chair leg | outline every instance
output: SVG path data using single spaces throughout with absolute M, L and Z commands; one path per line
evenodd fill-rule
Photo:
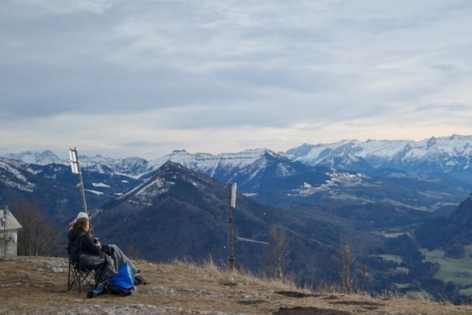
M 79 271 L 78 291 L 81 292 L 88 286 L 91 288 L 94 288 L 94 285 L 92 283 L 93 280 L 94 282 L 95 276 L 95 270 L 86 270 L 82 271 L 83 270 Z
M 71 264 L 69 264 L 68 277 L 68 283 L 67 290 L 71 290 L 76 282 L 77 282 L 77 272 Z
M 67 290 L 71 290 L 76 284 L 79 293 L 88 286 L 92 289 L 98 285 L 97 276 L 99 278 L 102 266 L 98 268 L 94 269 L 87 269 L 86 265 L 79 268 L 71 262 L 69 264 L 68 281 Z
M 68 285 L 67 290 L 71 290 L 76 284 L 77 286 L 79 294 L 82 291 L 85 286 L 86 285 L 83 285 L 84 282 L 89 283 L 89 280 L 87 279 L 89 272 L 87 271 L 77 270 L 75 266 L 72 264 L 69 265 L 68 280 Z
M 68 270 L 68 277 L 67 290 L 68 292 L 71 288 L 71 270 L 70 265 L 69 263 Z

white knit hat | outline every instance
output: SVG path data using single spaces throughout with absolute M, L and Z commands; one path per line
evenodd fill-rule
M 82 218 L 86 218 L 88 219 L 89 217 L 87 213 L 83 212 L 79 212 L 76 218 L 76 220 Z
M 82 218 L 86 218 L 89 219 L 88 214 L 84 212 L 79 212 L 76 218 L 71 222 L 70 223 L 71 227 L 78 219 Z

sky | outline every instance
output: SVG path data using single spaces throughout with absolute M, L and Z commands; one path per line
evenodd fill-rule
M 400 0 L 370 1 L 250 0 L 2 0 L 0 15 L 0 154 L 50 150 L 62 158 L 68 158 L 69 148 L 77 148 L 81 155 L 101 155 L 114 158 L 137 157 L 152 159 L 183 149 L 191 153 L 233 153 L 256 148 L 266 148 L 280 153 L 303 144 L 332 143 L 348 139 L 365 140 L 421 140 L 432 137 L 472 135 L 472 2 L 468 0 Z

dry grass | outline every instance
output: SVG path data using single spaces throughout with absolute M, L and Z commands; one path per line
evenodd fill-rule
M 0 314 L 182 314 L 256 314 L 319 314 L 367 314 L 371 315 L 392 314 L 452 314 L 472 314 L 472 306 L 457 306 L 446 303 L 434 303 L 426 300 L 416 301 L 395 297 L 374 298 L 361 294 L 345 295 L 332 292 L 314 292 L 296 287 L 293 282 L 282 282 L 269 278 L 258 277 L 244 270 L 232 271 L 217 265 L 210 259 L 198 265 L 187 261 L 175 261 L 169 264 L 135 261 L 143 276 L 151 284 L 137 287 L 131 296 L 125 297 L 104 294 L 92 299 L 86 299 L 86 293 L 79 293 L 75 290 L 67 291 L 67 262 L 65 258 L 37 257 L 19 257 L 15 258 L 0 258 Z

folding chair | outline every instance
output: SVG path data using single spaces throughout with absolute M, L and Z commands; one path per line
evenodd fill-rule
M 103 271 L 106 261 L 99 264 L 94 265 L 90 265 L 82 263 L 80 254 L 75 256 L 79 257 L 78 261 L 74 261 L 72 258 L 72 253 L 69 245 L 67 248 L 69 256 L 69 262 L 68 285 L 67 290 L 71 290 L 76 284 L 78 287 L 78 293 L 82 292 L 82 290 L 88 286 L 93 289 L 98 285 L 101 279 L 103 279 Z M 82 237 L 80 237 L 78 250 L 80 250 L 82 241 Z

